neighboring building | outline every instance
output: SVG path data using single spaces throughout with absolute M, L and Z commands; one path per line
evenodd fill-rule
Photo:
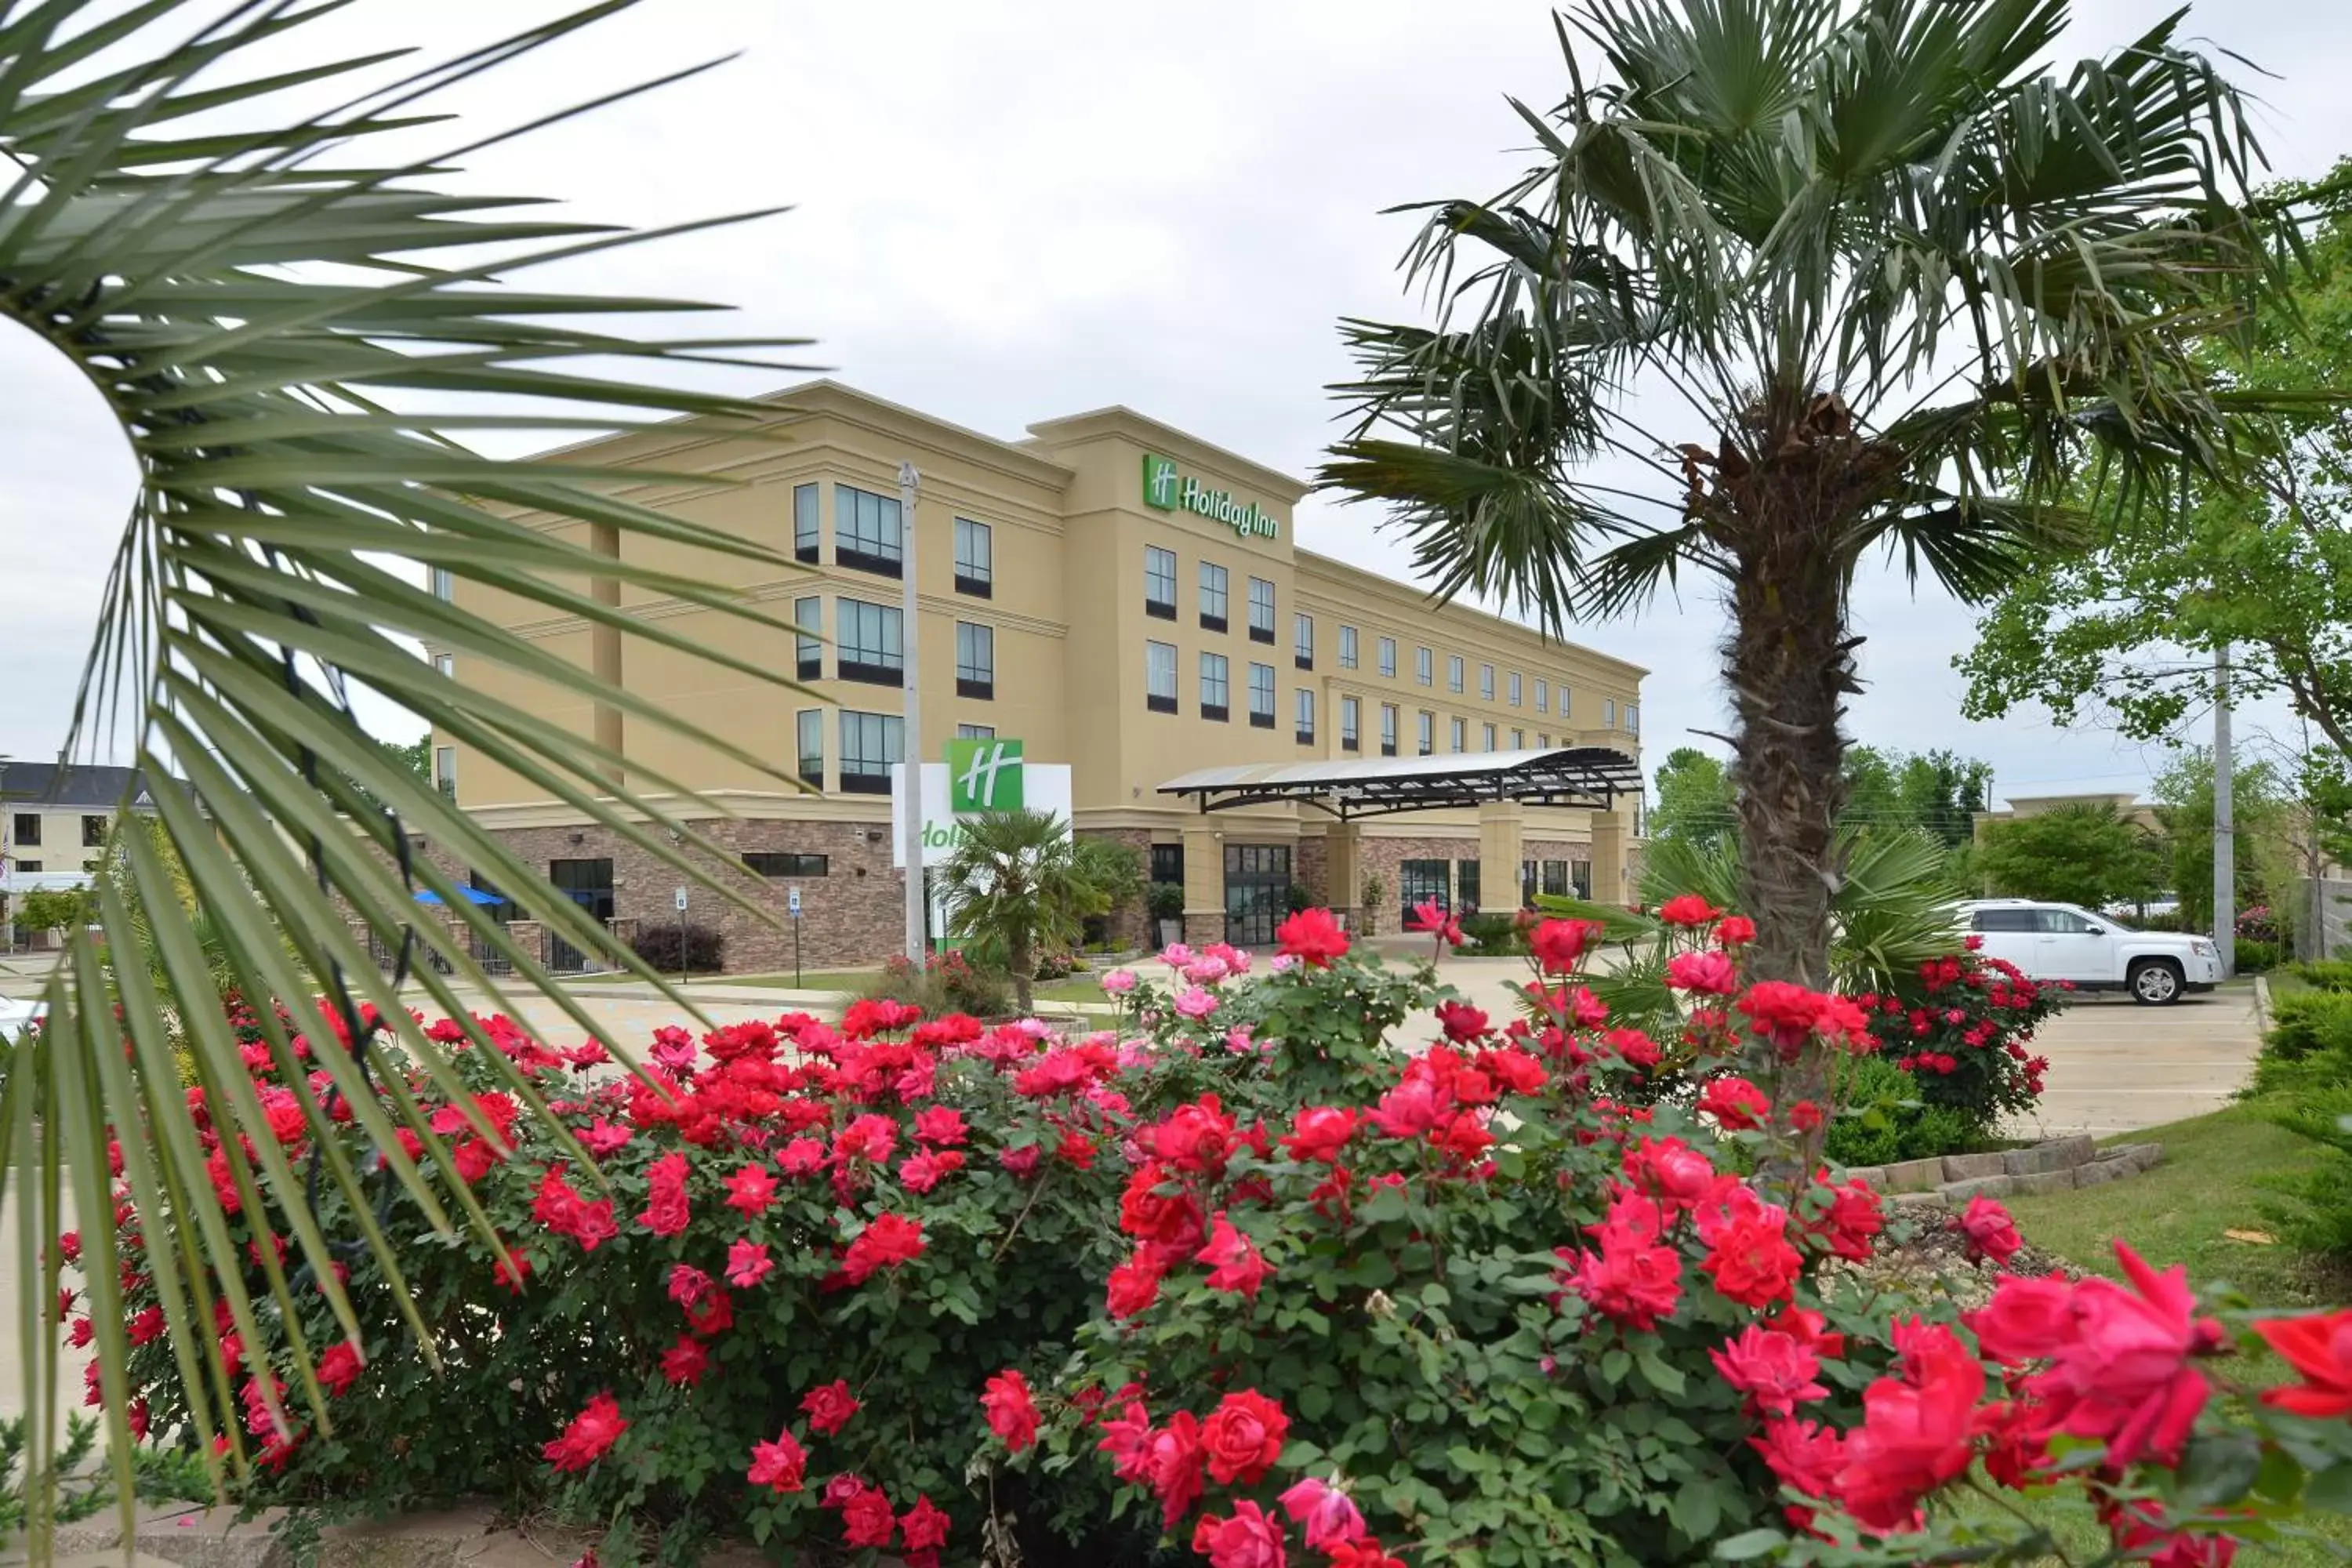
M 771 689 L 631 638 L 620 670 L 626 688 L 737 742 L 811 786 L 806 795 L 633 721 L 624 749 L 647 769 L 694 784 L 738 816 L 707 826 L 773 881 L 766 895 L 781 910 L 787 884 L 803 890 L 804 963 L 870 961 L 897 947 L 902 894 L 889 840 L 888 766 L 901 759 L 901 521 L 896 472 L 902 458 L 918 465 L 923 729 L 916 755 L 936 762 L 957 736 L 1020 738 L 1029 761 L 1069 763 L 1076 827 L 1127 841 L 1147 856 L 1153 878 L 1185 887 L 1188 934 L 1265 942 L 1288 883 L 1346 909 L 1361 889 L 1325 887 L 1327 819 L 1296 806 L 1206 815 L 1156 792 L 1164 782 L 1206 765 L 1604 745 L 1637 754 L 1642 668 L 1465 607 L 1435 605 L 1417 588 L 1294 546 L 1291 513 L 1301 482 L 1121 407 L 1047 421 L 1014 442 L 974 433 L 827 381 L 778 394 L 775 422 L 757 436 L 691 421 L 566 449 L 564 461 L 708 472 L 709 485 L 616 486 L 617 495 L 767 542 L 805 566 L 785 576 L 704 554 L 673 563 L 701 574 L 734 571 L 749 595 L 814 635 L 773 634 L 629 589 L 631 612 L 801 678 L 805 694 Z M 1380 930 L 1421 897 L 1517 907 L 1523 889 L 1482 887 L 1481 815 L 1489 851 L 1514 845 L 1528 886 L 1623 899 L 1635 798 L 1607 813 L 1518 806 L 1381 818 L 1362 825 L 1355 861 L 1382 883 Z M 670 919 L 673 874 L 477 752 L 436 733 L 433 773 L 461 805 L 585 907 L 621 921 Z M 583 619 L 444 577 L 436 587 L 582 666 L 598 662 Z M 500 670 L 494 693 L 587 735 L 595 722 L 588 704 Z M 790 966 L 790 942 L 742 920 L 728 926 L 730 969 Z M 494 679 L 433 648 L 441 668 L 460 681 Z
M 2088 792 L 2037 796 L 2011 796 L 2004 810 L 1977 812 L 1973 817 L 1975 836 L 1980 840 L 1988 825 L 2067 808 L 2112 808 L 2119 818 L 2154 833 L 2162 829 L 2154 806 L 2140 802 L 2136 792 Z
M 0 909 L 13 917 L 13 894 L 83 886 L 100 866 L 117 812 L 128 798 L 131 811 L 152 810 L 152 802 L 131 768 L 0 761 Z

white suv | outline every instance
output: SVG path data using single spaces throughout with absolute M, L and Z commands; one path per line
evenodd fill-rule
M 2013 963 L 2028 977 L 2037 981 L 2067 981 L 2083 989 L 2126 989 L 2138 1004 L 2169 1005 L 2187 992 L 2210 990 L 2221 978 L 2221 964 L 2214 942 L 2202 935 L 2136 931 L 2116 921 L 2072 905 L 2015 899 L 1973 900 L 1958 906 L 1969 930 L 1981 938 L 1981 952 Z

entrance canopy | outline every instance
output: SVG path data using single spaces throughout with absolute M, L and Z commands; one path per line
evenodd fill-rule
M 1643 785 L 1639 766 L 1632 756 L 1609 747 L 1579 747 L 1353 760 L 1327 760 L 1292 764 L 1244 764 L 1195 771 L 1162 784 L 1158 794 L 1197 798 L 1202 812 L 1285 803 L 1308 805 L 1344 820 L 1401 812 L 1473 807 L 1495 801 L 1607 811 L 1620 795 L 1638 795 Z

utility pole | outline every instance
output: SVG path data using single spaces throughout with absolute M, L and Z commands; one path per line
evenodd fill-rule
M 902 720 L 902 846 L 905 867 L 905 955 L 919 968 L 927 960 L 926 876 L 924 871 L 921 773 L 922 752 L 919 700 L 919 644 L 917 506 L 920 481 L 918 468 L 909 461 L 902 461 L 898 469 L 901 524 L 903 715 Z
M 9 877 L 9 889 L 0 889 L 0 935 L 5 935 L 5 950 L 7 955 L 14 957 L 14 861 L 9 852 L 8 836 L 11 829 L 12 816 L 6 811 L 5 784 L 9 757 L 0 753 L 0 871 Z
M 2213 755 L 2213 810 L 2214 940 L 2223 979 L 2234 976 L 2234 826 L 2232 795 L 2233 756 L 2231 733 L 2230 645 L 2223 641 L 2215 651 L 2215 706 Z

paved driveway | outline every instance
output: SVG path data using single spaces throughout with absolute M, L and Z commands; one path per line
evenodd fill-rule
M 2261 1039 L 2252 984 L 2235 984 L 2210 993 L 2189 995 L 2173 1006 L 2142 1006 L 2118 995 L 2087 994 L 2043 1026 L 2032 1048 L 2051 1060 L 2040 1111 L 2011 1129 L 2021 1135 L 2056 1136 L 2086 1131 L 2102 1136 L 2197 1116 L 2222 1108 L 2249 1078 Z

